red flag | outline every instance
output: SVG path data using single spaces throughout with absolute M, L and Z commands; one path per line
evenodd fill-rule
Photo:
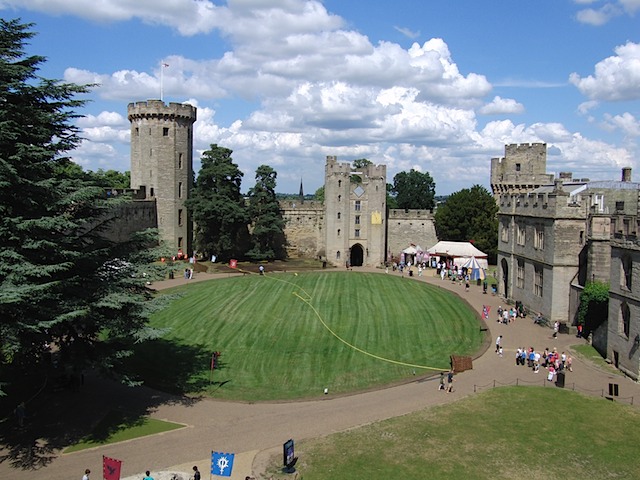
M 103 456 L 103 476 L 104 480 L 120 480 L 121 467 L 122 461 L 115 459 L 109 457 Z
M 235 259 L 230 259 L 230 260 L 229 264 L 230 268 L 237 268 L 237 262 L 239 262 Z

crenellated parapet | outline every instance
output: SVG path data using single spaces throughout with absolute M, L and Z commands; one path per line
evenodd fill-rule
M 154 118 L 158 119 L 185 120 L 194 123 L 197 118 L 197 109 L 193 105 L 172 102 L 167 105 L 161 100 L 149 100 L 145 101 L 133 102 L 128 104 L 128 119 L 132 122 L 137 119 L 143 118 L 147 119 Z

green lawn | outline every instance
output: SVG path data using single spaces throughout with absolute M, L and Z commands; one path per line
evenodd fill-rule
M 154 419 L 147 417 L 141 417 L 136 414 L 129 414 L 119 411 L 110 411 L 96 426 L 91 434 L 81 440 L 77 443 L 65 449 L 63 453 L 69 453 L 99 446 L 123 441 L 164 432 L 185 427 L 183 425 Z
M 163 339 L 143 345 L 130 361 L 130 368 L 141 374 L 147 384 L 163 390 L 184 393 L 204 392 L 217 398 L 245 400 L 249 401 L 317 397 L 326 386 L 333 393 L 349 392 L 399 381 L 416 375 L 448 369 L 451 354 L 466 355 L 478 352 L 483 339 L 476 313 L 451 293 L 439 288 L 389 275 L 346 272 L 315 272 L 311 273 L 271 273 L 264 276 L 253 275 L 196 283 L 168 292 L 184 294 L 152 317 L 152 326 L 170 329 Z M 215 351 L 222 352 L 219 369 L 210 374 L 211 355 Z
M 341 478 L 352 480 L 422 479 L 473 480 L 521 479 L 536 480 L 556 479 L 571 480 L 600 479 L 639 479 L 640 473 L 637 452 L 640 427 L 640 414 L 636 408 L 556 388 L 528 387 L 503 387 L 469 397 L 455 403 L 430 409 L 321 438 L 296 443 L 297 469 L 300 478 L 306 480 Z M 267 477 L 277 479 L 288 479 L 292 476 L 281 473 L 282 455 L 275 455 L 268 468 Z

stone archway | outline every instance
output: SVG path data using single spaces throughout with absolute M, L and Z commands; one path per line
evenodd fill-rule
M 508 292 L 509 280 L 509 268 L 507 260 L 503 258 L 501 262 L 502 278 L 502 287 L 501 292 L 505 298 L 509 298 Z
M 350 266 L 362 266 L 364 261 L 364 253 L 362 245 L 356 244 L 351 247 L 350 252 Z

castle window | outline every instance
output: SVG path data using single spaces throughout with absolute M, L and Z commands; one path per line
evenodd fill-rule
M 523 289 L 524 287 L 525 266 L 523 260 L 518 260 L 517 263 L 517 273 L 516 284 L 517 288 Z
M 342 182 L 341 180 L 338 180 L 338 186 L 340 189 Z
M 625 302 L 623 302 L 620 307 L 619 318 L 619 332 L 623 334 L 627 338 L 629 338 L 630 328 L 630 310 L 628 304 Z
M 579 238 L 579 243 L 580 245 L 584 245 L 584 231 L 580 231 Z
M 154 189 L 152 186 L 150 189 L 150 197 L 154 197 Z
M 624 201 L 616 201 L 615 206 L 616 211 L 623 211 L 624 209 Z
M 339 228 L 337 231 L 337 236 L 340 236 L 341 235 L 341 231 Z
M 135 136 L 139 136 L 139 127 L 136 127 L 135 130 Z
M 153 129 L 149 128 L 149 135 L 152 135 L 152 130 Z
M 178 247 L 179 249 L 183 248 L 183 237 L 178 237 Z
M 509 228 L 507 224 L 503 223 L 502 225 L 501 223 L 501 238 L 502 242 L 508 243 L 509 241 Z
M 534 275 L 534 294 L 539 297 L 543 297 L 543 268 L 540 266 L 535 266 Z
M 179 226 L 183 226 L 183 209 L 178 209 L 178 224 Z
M 355 211 L 360 211 L 361 209 L 361 202 L 360 200 L 356 200 L 355 203 Z
M 180 182 L 178 184 L 178 198 L 182 198 L 183 194 L 183 184 L 184 183 Z
M 544 231 L 543 227 L 536 227 L 535 229 L 534 242 L 534 248 L 536 249 L 543 250 L 544 248 Z
M 165 136 L 165 137 L 169 135 L 169 129 L 168 127 L 164 127 L 163 130 L 163 136 Z
M 355 218 L 355 224 L 358 225 L 360 224 L 360 215 L 356 215 Z
M 516 172 L 520 172 L 521 170 L 521 164 L 516 162 L 515 167 Z
M 355 237 L 360 237 L 360 229 L 355 229 Z
M 525 243 L 526 235 L 526 231 L 524 226 L 518 225 L 517 230 L 517 244 L 524 247 Z
M 178 168 L 181 169 L 183 168 L 183 154 L 181 153 L 179 153 L 178 158 Z
M 340 260 L 341 256 L 341 255 L 340 251 L 337 251 L 336 254 L 336 259 L 339 260 Z
M 341 202 L 341 195 L 338 195 L 338 202 Z
M 632 289 L 632 262 L 631 257 L 625 255 L 621 259 L 621 281 L 624 282 L 620 284 L 621 288 L 631 291 Z
M 337 212 L 337 219 L 340 220 L 341 218 L 341 212 Z

